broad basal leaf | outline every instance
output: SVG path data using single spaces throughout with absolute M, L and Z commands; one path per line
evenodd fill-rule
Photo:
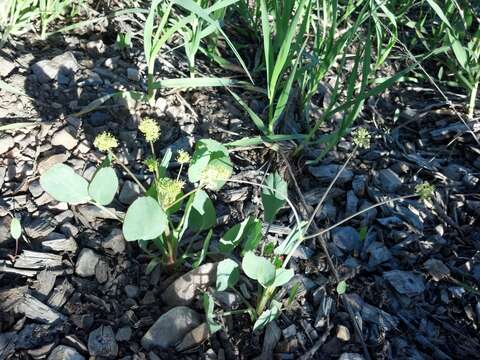
M 292 279 L 294 275 L 294 271 L 293 269 L 289 269 L 279 268 L 280 269 L 276 269 L 275 279 L 273 283 L 272 287 L 278 287 L 282 286 L 287 283 Z
M 56 164 L 44 173 L 40 178 L 40 184 L 45 191 L 56 200 L 62 202 L 66 202 L 72 204 L 79 204 L 87 202 L 90 198 L 88 191 L 88 182 L 82 177 L 74 172 L 72 168 L 63 164 Z
M 127 241 L 146 240 L 151 240 L 163 234 L 168 225 L 168 221 L 167 216 L 160 206 L 157 201 L 149 197 L 140 197 L 134 201 L 127 211 L 124 221 L 123 228 L 123 232 L 124 236 Z
M 238 280 L 240 275 L 239 267 L 237 263 L 230 259 L 225 259 L 218 264 L 217 269 L 216 287 L 217 291 L 224 291 L 230 288 L 234 287 Z
M 262 238 L 262 223 L 260 220 L 251 218 L 244 232 L 243 238 L 245 239 L 242 248 L 242 257 L 247 251 L 255 251 Z
M 262 201 L 264 209 L 264 217 L 266 222 L 272 223 L 276 215 L 280 209 L 284 206 L 287 196 L 287 184 L 281 177 L 278 173 L 274 173 L 269 175 L 266 179 L 265 186 L 262 190 Z
M 211 228 L 215 224 L 216 220 L 216 213 L 215 208 L 211 200 L 206 192 L 202 190 L 200 190 L 190 197 L 189 201 L 187 205 L 187 226 L 193 231 L 200 231 L 205 230 Z
M 247 229 L 251 219 L 250 217 L 245 219 L 241 223 L 237 224 L 232 227 L 224 234 L 220 240 L 219 246 L 219 250 L 224 253 L 229 253 L 234 250 L 235 247 L 239 245 L 244 235 L 246 229 Z
M 253 327 L 253 331 L 260 330 L 264 327 L 269 323 L 274 320 L 280 315 L 281 305 L 280 303 L 274 300 L 272 300 L 272 302 L 271 307 L 267 310 L 264 311 L 258 318 Z
M 256 255 L 252 252 L 247 252 L 244 257 L 242 261 L 242 268 L 245 274 L 252 279 L 257 280 L 264 288 L 270 285 L 274 282 L 275 276 L 275 267 L 265 258 Z
M 98 170 L 95 174 L 89 186 L 88 190 L 90 195 L 98 204 L 103 205 L 107 205 L 111 203 L 118 189 L 119 182 L 116 173 L 112 167 L 103 167 Z
M 22 231 L 21 223 L 19 219 L 14 217 L 11 222 L 10 227 L 10 233 L 12 237 L 16 240 L 17 240 L 20 238 Z

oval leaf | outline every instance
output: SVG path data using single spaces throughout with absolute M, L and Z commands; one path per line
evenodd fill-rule
M 103 167 L 96 172 L 94 177 L 89 186 L 89 194 L 98 204 L 103 205 L 107 205 L 111 203 L 118 189 L 119 184 L 117 176 L 113 168 L 111 167 Z
M 187 204 L 188 211 L 187 222 L 188 227 L 193 231 L 200 231 L 205 230 L 211 228 L 215 224 L 216 220 L 216 213 L 215 208 L 211 200 L 206 192 L 202 190 L 195 193 L 189 200 L 189 204 Z
M 123 232 L 124 236 L 127 241 L 146 240 L 151 240 L 156 238 L 164 232 L 168 225 L 168 221 L 167 216 L 158 203 L 153 199 L 149 197 L 141 197 L 134 201 L 127 211 L 124 221 L 123 228 Z
M 294 270 L 292 269 L 288 269 L 280 268 L 276 270 L 275 279 L 272 285 L 272 287 L 278 287 L 282 286 L 287 283 L 292 279 L 294 275 Z
M 247 252 L 244 257 L 242 261 L 242 268 L 246 275 L 252 279 L 256 280 L 264 287 L 271 285 L 275 279 L 275 267 L 265 258 L 256 255 L 252 252 Z
M 233 226 L 224 234 L 220 240 L 219 247 L 220 252 L 229 253 L 233 251 L 236 246 L 240 243 L 244 235 L 245 231 L 249 226 L 250 216 L 240 223 Z
M 88 182 L 82 177 L 74 172 L 72 168 L 63 164 L 56 164 L 44 173 L 40 178 L 40 184 L 45 191 L 56 200 L 62 202 L 66 202 L 72 204 L 78 204 L 87 202 L 90 198 L 88 191 Z
M 262 201 L 264 209 L 264 218 L 267 223 L 272 223 L 275 217 L 278 212 L 283 206 L 287 197 L 287 184 L 281 177 L 278 173 L 274 173 L 267 176 L 265 184 L 268 187 L 262 189 Z
M 345 293 L 347 289 L 347 285 L 346 281 L 342 280 L 337 285 L 336 290 L 339 295 L 341 295 Z
M 20 238 L 22 231 L 22 229 L 20 221 L 18 218 L 13 218 L 10 225 L 10 233 L 12 237 L 16 240 L 17 240 Z
M 225 259 L 218 264 L 217 270 L 216 287 L 217 291 L 224 291 L 235 286 L 235 285 L 239 279 L 240 273 L 238 264 L 234 261 L 230 259 Z

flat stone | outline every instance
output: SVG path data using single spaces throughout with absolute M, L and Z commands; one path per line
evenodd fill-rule
M 111 326 L 103 326 L 103 325 L 90 333 L 88 339 L 88 346 L 89 354 L 92 356 L 104 357 L 109 358 L 116 358 L 118 353 L 118 345 L 115 339 L 115 335 Z
M 141 341 L 142 346 L 147 350 L 150 350 L 154 348 L 167 349 L 174 346 L 181 341 L 187 333 L 201 324 L 200 317 L 194 310 L 184 306 L 177 306 L 164 314 L 153 324 L 143 337 Z
M 348 342 L 350 339 L 350 332 L 348 328 L 342 325 L 338 325 L 337 328 L 336 333 L 336 337 L 340 340 L 346 342 Z
M 5 77 L 9 75 L 16 67 L 16 64 L 13 62 L 2 56 L 0 56 L 0 77 Z
M 310 167 L 308 168 L 311 174 L 317 178 L 323 183 L 330 183 L 334 179 L 338 172 L 342 167 L 341 165 L 332 164 L 330 165 L 322 165 L 314 167 Z M 344 169 L 337 180 L 336 183 L 340 185 L 344 184 L 352 180 L 353 176 L 353 172 L 348 169 Z
M 49 169 L 56 164 L 65 162 L 69 157 L 69 155 L 67 154 L 56 154 L 41 160 L 38 164 L 38 170 L 40 174 L 41 175 L 47 171 Z
M 122 327 L 117 331 L 116 338 L 117 341 L 129 341 L 132 335 L 132 329 L 128 326 L 124 326 L 126 327 Z
M 78 71 L 79 67 L 78 63 L 74 56 L 72 52 L 64 52 L 66 53 L 57 56 L 49 60 L 42 60 L 32 65 L 31 68 L 34 74 L 36 75 L 40 82 L 45 82 L 67 76 L 71 76 Z
M 439 281 L 449 276 L 450 274 L 450 270 L 442 261 L 437 259 L 432 258 L 427 260 L 424 264 L 424 266 L 432 277 L 434 281 L 438 282 Z
M 414 274 L 413 272 L 408 271 L 394 270 L 384 272 L 383 277 L 400 293 L 412 297 L 420 294 L 425 291 L 425 287 L 423 278 L 419 275 Z
M 67 149 L 70 150 L 76 147 L 78 143 L 78 139 L 73 135 L 72 135 L 70 131 L 64 128 L 54 134 L 51 141 L 52 145 L 57 146 L 62 146 Z
M 216 279 L 216 263 L 206 263 L 197 268 L 190 271 L 177 279 L 166 289 L 162 295 L 162 300 L 169 305 L 187 305 L 192 302 L 199 291 L 206 290 L 209 286 L 214 284 Z
M 7 135 L 0 138 L 0 154 L 3 154 L 7 152 L 14 147 L 14 140 L 12 136 Z
M 128 79 L 133 81 L 137 81 L 140 79 L 140 75 L 138 69 L 134 68 L 127 68 L 127 77 Z
M 46 237 L 55 230 L 56 224 L 51 218 L 50 214 L 47 213 L 35 218 L 27 221 L 24 227 L 25 232 L 29 237 L 33 239 L 42 238 Z
M 399 189 L 399 187 L 404 183 L 401 179 L 393 170 L 389 169 L 384 169 L 379 171 L 377 176 L 375 179 L 376 184 L 382 189 L 388 193 L 392 193 Z
M 124 252 L 126 248 L 126 240 L 125 240 L 121 229 L 117 228 L 114 228 L 110 233 L 104 240 L 102 243 L 103 248 L 112 250 L 115 254 L 119 254 Z
M 342 353 L 338 360 L 365 360 L 365 358 L 361 355 L 357 353 Z
M 83 277 L 87 277 L 95 275 L 95 268 L 101 258 L 98 254 L 91 249 L 87 248 L 83 248 L 77 258 L 75 270 L 76 274 Z
M 192 330 L 186 334 L 182 341 L 176 346 L 176 350 L 179 352 L 194 348 L 204 342 L 209 336 L 209 331 L 207 323 L 203 323 Z
M 332 238 L 335 245 L 342 250 L 347 251 L 345 252 L 350 252 L 356 249 L 359 249 L 361 245 L 360 238 L 358 231 L 352 227 L 348 226 L 343 227 L 339 227 L 335 228 L 332 232 Z
M 124 204 L 129 205 L 134 202 L 133 201 L 137 199 L 141 193 L 141 189 L 140 188 L 135 182 L 128 180 L 126 181 L 125 181 L 123 185 L 119 195 L 119 200 Z

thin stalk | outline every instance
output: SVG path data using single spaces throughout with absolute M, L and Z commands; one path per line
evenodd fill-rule
M 137 184 L 144 193 L 147 191 L 145 188 L 134 174 L 120 161 L 119 160 L 113 152 L 110 152 L 113 158 L 123 169 Z
M 362 214 L 377 207 L 385 205 L 389 203 L 404 200 L 410 198 L 416 197 L 419 195 L 413 194 L 409 195 L 406 195 L 386 200 L 382 202 L 372 205 L 353 214 L 349 216 L 335 224 L 315 234 L 304 237 L 304 240 L 312 239 L 322 235 L 329 232 L 337 227 L 354 218 L 357 216 Z
M 222 316 L 230 316 L 240 314 L 250 313 L 250 310 L 248 309 L 241 309 L 239 310 L 234 310 L 222 313 Z
M 99 204 L 94 201 L 90 201 L 87 203 L 89 203 L 96 206 L 113 217 L 117 220 L 123 223 L 123 219 L 122 219 L 119 217 L 114 213 L 104 206 Z
M 261 296 L 257 306 L 256 311 L 257 316 L 260 316 L 264 311 L 269 302 L 274 294 L 275 289 L 276 288 L 268 286 L 270 287 L 265 288 Z
M 473 119 L 476 102 L 477 93 L 478 93 L 479 82 L 475 82 L 470 95 L 469 108 L 468 114 L 468 118 L 471 120 Z

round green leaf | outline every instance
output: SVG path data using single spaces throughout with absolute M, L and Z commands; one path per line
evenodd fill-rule
M 195 193 L 189 200 L 189 204 L 187 204 L 188 211 L 187 220 L 187 224 L 190 229 L 195 232 L 205 230 L 211 228 L 215 224 L 216 220 L 216 212 L 213 203 L 206 192 L 202 190 Z
M 346 281 L 342 280 L 337 285 L 336 290 L 339 295 L 341 295 L 345 293 L 347 289 L 347 285 Z
M 111 203 L 118 189 L 119 184 L 117 176 L 113 168 L 111 167 L 103 167 L 96 172 L 94 177 L 89 186 L 89 194 L 98 204 L 103 205 L 107 205 Z
M 44 173 L 40 178 L 40 184 L 45 191 L 56 200 L 62 202 L 66 202 L 72 204 L 78 204 L 87 202 L 90 198 L 88 191 L 88 182 L 82 177 L 74 172 L 72 168 L 63 164 L 56 164 Z
M 234 261 L 230 259 L 225 259 L 218 264 L 217 268 L 216 289 L 219 291 L 224 291 L 228 289 L 233 287 L 237 282 L 239 278 L 240 273 L 238 264 Z
M 167 216 L 158 203 L 153 199 L 149 197 L 141 197 L 134 201 L 127 211 L 124 221 L 123 228 L 123 232 L 124 236 L 127 241 L 146 240 L 151 240 L 156 238 L 164 232 L 168 225 L 168 221 Z
M 274 287 L 278 287 L 282 286 L 287 283 L 292 279 L 294 275 L 294 270 L 292 269 L 288 269 L 280 268 L 276 270 L 276 272 L 275 279 L 272 286 Z
M 278 173 L 274 173 L 269 175 L 266 179 L 265 184 L 267 187 L 262 189 L 262 201 L 264 209 L 264 218 L 267 223 L 272 223 L 275 217 L 278 212 L 283 206 L 285 204 L 288 193 L 288 188 L 287 184 L 281 177 Z
M 252 279 L 256 280 L 264 287 L 271 285 L 275 279 L 276 270 L 274 266 L 265 258 L 256 255 L 252 252 L 247 252 L 244 257 L 242 261 L 242 268 L 246 275 Z
M 22 229 L 20 221 L 18 218 L 13 218 L 10 225 L 10 233 L 12 237 L 16 240 L 17 240 L 20 238 L 22 231 Z

